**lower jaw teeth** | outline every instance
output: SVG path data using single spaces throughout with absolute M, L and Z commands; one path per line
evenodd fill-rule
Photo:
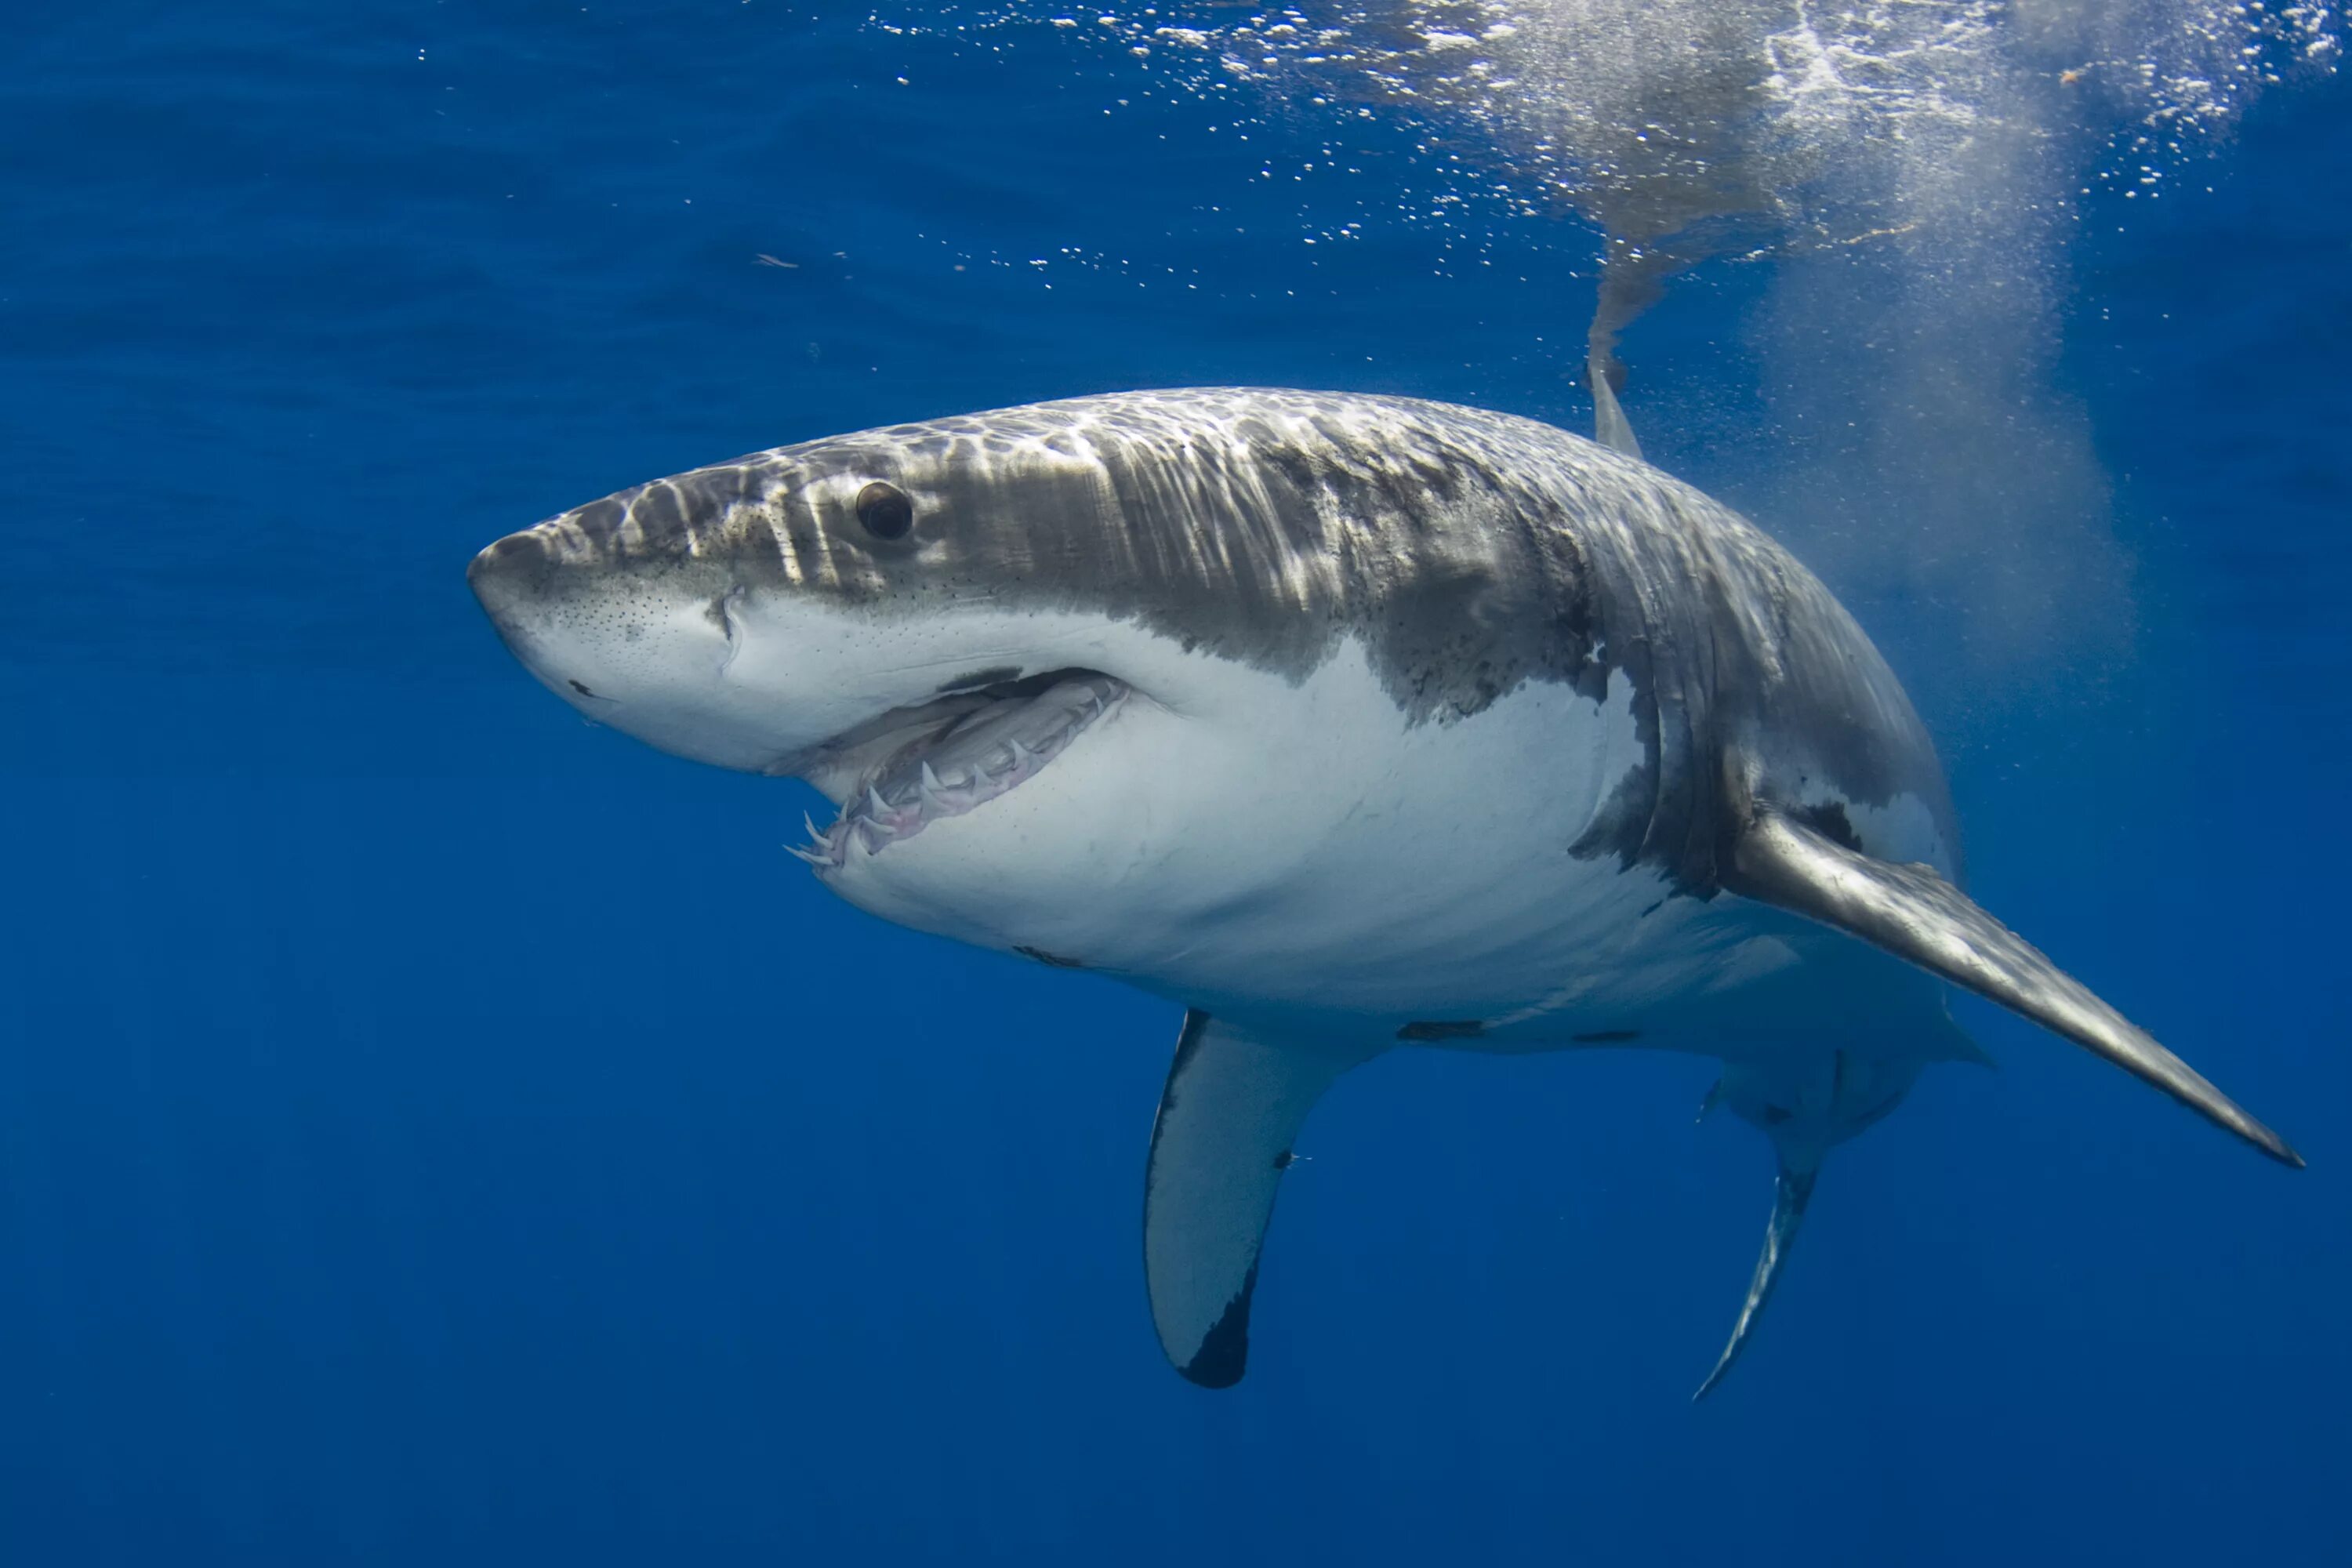
M 866 778 L 829 830 L 821 831 L 803 815 L 813 842 L 806 847 L 788 847 L 793 855 L 822 870 L 845 865 L 853 840 L 870 857 L 886 845 L 914 837 L 933 820 L 964 815 L 1033 778 L 1084 730 L 1121 705 L 1126 692 L 1118 688 L 1108 700 L 1094 692 L 1088 709 L 1070 728 L 1034 750 L 1017 739 L 1006 738 L 1011 763 L 994 774 L 973 765 L 957 784 L 943 782 L 928 759 L 920 760 L 915 799 L 895 806 L 880 793 L 877 778 Z

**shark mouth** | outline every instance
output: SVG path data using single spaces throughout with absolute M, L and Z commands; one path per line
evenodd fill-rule
M 845 803 L 833 825 L 824 830 L 804 817 L 812 843 L 788 850 L 823 873 L 844 866 L 855 846 L 871 857 L 889 845 L 919 836 L 929 823 L 971 812 L 1036 777 L 1082 733 L 1119 709 L 1129 689 L 1117 679 L 1089 670 L 1066 669 L 961 690 L 919 706 L 892 710 L 827 742 L 800 773 L 822 787 L 833 783 Z

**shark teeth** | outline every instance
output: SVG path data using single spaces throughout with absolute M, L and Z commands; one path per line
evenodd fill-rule
M 1081 700 L 1069 703 L 1066 721 L 1042 736 L 1005 738 L 1002 749 L 982 748 L 957 783 L 942 778 L 927 755 L 909 759 L 905 751 L 870 769 L 851 791 L 848 803 L 830 827 L 821 829 L 805 813 L 803 819 L 812 842 L 786 849 L 822 875 L 847 865 L 854 846 L 870 858 L 888 846 L 919 835 L 932 821 L 965 815 L 1036 776 L 1082 732 L 1119 709 L 1127 689 L 1103 677 L 1092 677 Z M 943 743 L 953 731 L 951 728 L 926 738 L 925 746 Z

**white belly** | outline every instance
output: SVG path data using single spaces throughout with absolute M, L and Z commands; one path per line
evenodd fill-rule
M 1598 704 L 1558 685 L 1526 685 L 1469 719 L 1410 725 L 1351 644 L 1302 684 L 1196 655 L 1149 688 L 1178 694 L 1183 711 L 1139 691 L 1033 780 L 1005 796 L 869 857 L 856 852 L 826 879 L 845 897 L 886 919 L 982 945 L 1053 955 L 1215 1013 L 1323 1032 L 1391 1034 L 1404 1021 L 1484 1021 L 1486 1048 L 1568 1042 L 1575 1034 L 1659 1028 L 1662 1010 L 1705 1007 L 1707 996 L 1744 988 L 1797 961 L 1791 921 L 1741 900 L 1676 898 L 1657 872 L 1569 852 L 1643 754 L 1625 678 Z

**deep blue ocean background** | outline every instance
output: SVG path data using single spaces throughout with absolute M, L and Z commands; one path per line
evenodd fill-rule
M 760 5 L 95 5 L 13 16 L 0 100 L 0 1561 L 14 1565 L 812 1562 L 1858 1563 L 2350 1562 L 2352 1094 L 2345 976 L 2352 295 L 2352 88 L 2321 76 L 2265 95 L 2164 204 L 2094 194 L 2068 241 L 2048 395 L 2086 422 L 2132 605 L 2125 630 L 1990 666 L 1948 656 L 1966 595 L 1928 605 L 1816 559 L 1902 670 L 1947 746 L 1980 898 L 2298 1143 L 2312 1168 L 2285 1173 L 2089 1057 L 1980 1005 L 1963 1010 L 2002 1070 L 1938 1069 L 1895 1118 L 1836 1156 L 1760 1342 L 1716 1398 L 1688 1404 L 1738 1305 L 1769 1199 L 1763 1143 L 1728 1119 L 1693 1125 L 1708 1064 L 1630 1054 L 1514 1060 L 1399 1052 L 1344 1082 L 1311 1122 L 1270 1239 L 1246 1383 L 1210 1394 L 1168 1371 L 1145 1313 L 1136 1232 L 1145 1141 L 1179 1016 L 1156 1000 L 887 928 L 835 902 L 788 858 L 803 788 L 690 766 L 583 724 L 509 661 L 465 591 L 465 563 L 488 540 L 619 486 L 753 448 L 885 422 L 1126 386 L 1239 382 L 1412 393 L 1590 426 L 1568 359 L 1591 306 L 1594 236 L 1563 216 L 1501 222 L 1467 250 L 1381 216 L 1423 174 L 1421 129 L 1362 121 L 1351 244 L 1298 244 L 1303 186 L 1265 174 L 1328 133 L 1175 93 L 1071 28 L 971 43 Z M 1766 405 L 1752 320 L 1771 267 L 1702 268 L 1634 330 L 1629 405 L 1654 459 L 1803 542 L 1801 444 Z

